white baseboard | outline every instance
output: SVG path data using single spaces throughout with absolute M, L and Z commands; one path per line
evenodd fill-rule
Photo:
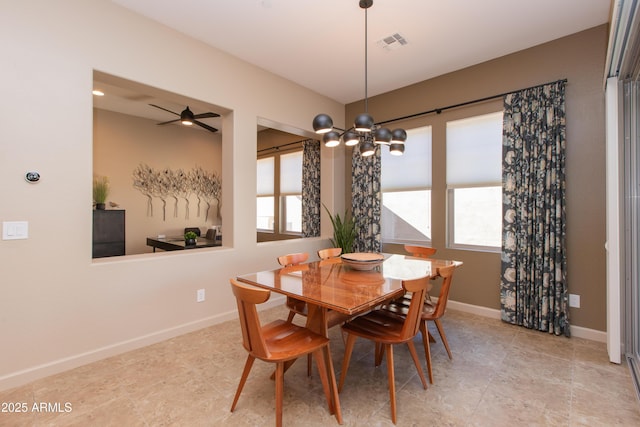
M 38 365 L 0 377 L 0 391 L 20 386 L 35 380 L 72 369 L 110 357 L 160 342 L 181 335 L 230 320 L 237 319 L 237 311 L 235 309 L 227 312 L 149 334 L 103 347 L 90 351 Z M 260 306 L 261 310 L 271 308 L 283 303 L 284 298 L 273 298 Z
M 451 300 L 448 300 L 447 308 L 491 318 L 497 319 L 501 319 L 501 310 L 472 305 Z M 586 339 L 598 342 L 606 343 L 607 336 L 606 332 L 591 329 L 573 325 L 570 326 L 571 336 L 573 337 Z

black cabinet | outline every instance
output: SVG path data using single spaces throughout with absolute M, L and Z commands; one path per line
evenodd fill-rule
M 125 210 L 93 210 L 93 244 L 92 257 L 96 258 L 125 255 Z

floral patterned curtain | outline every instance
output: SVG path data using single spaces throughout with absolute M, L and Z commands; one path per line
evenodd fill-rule
M 359 145 L 354 147 L 352 158 L 352 214 L 359 232 L 354 245 L 354 252 L 381 252 L 382 247 L 381 240 L 381 163 L 380 149 L 376 149 L 375 154 L 367 157 L 360 156 Z
M 529 328 L 570 337 L 567 282 L 566 278 L 565 163 L 565 80 L 553 83 L 505 95 L 504 101 L 503 156 L 503 229 L 501 287 L 502 320 Z
M 320 196 L 320 140 L 309 139 L 303 142 L 302 201 L 302 233 L 303 237 L 313 237 L 320 236 L 320 207 L 321 203 Z

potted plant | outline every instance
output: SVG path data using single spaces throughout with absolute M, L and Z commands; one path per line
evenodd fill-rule
M 184 234 L 185 244 L 187 246 L 192 246 L 196 244 L 197 242 L 197 235 L 194 231 L 189 231 Z
M 324 204 L 323 205 L 331 220 L 334 233 L 331 242 L 334 247 L 340 247 L 343 254 L 353 252 L 353 247 L 357 234 L 356 224 L 354 218 L 346 210 L 342 218 L 339 214 L 333 216 Z
M 93 199 L 96 209 L 103 210 L 105 209 L 105 203 L 108 196 L 110 190 L 108 177 L 103 176 L 101 177 L 94 177 L 93 182 Z

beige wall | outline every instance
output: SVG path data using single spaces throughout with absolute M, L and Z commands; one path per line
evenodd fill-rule
M 369 111 L 377 121 L 389 120 L 566 78 L 568 82 L 566 92 L 566 164 L 567 264 L 569 293 L 581 295 L 581 308 L 569 310 L 571 325 L 602 331 L 606 330 L 605 284 L 605 135 L 603 77 L 607 42 L 607 27 L 603 25 L 583 32 L 379 96 L 369 99 Z M 410 128 L 427 125 L 433 125 L 433 181 L 432 214 L 433 246 L 438 249 L 437 257 L 451 258 L 463 261 L 465 266 L 457 271 L 450 298 L 457 302 L 499 309 L 500 255 L 496 254 L 446 249 L 446 170 L 445 123 L 449 120 L 501 110 L 501 99 L 390 124 L 390 128 L 399 127 Z M 362 103 L 347 105 L 345 120 L 352 120 L 362 109 Z M 410 144 L 406 148 L 405 155 L 411 155 Z M 390 246 L 384 250 L 401 250 Z
M 329 244 L 322 238 L 257 244 L 255 227 L 256 129 L 259 120 L 266 119 L 310 132 L 312 119 L 319 110 L 338 118 L 344 116 L 344 106 L 134 14 L 106 0 L 31 1 L 4 3 L 0 17 L 0 115 L 3 119 L 0 144 L 0 221 L 29 221 L 29 239 L 0 242 L 0 390 L 37 378 L 234 317 L 236 308 L 227 279 L 243 273 L 274 267 L 276 256 L 286 252 L 314 251 Z M 144 254 L 91 261 L 91 195 L 93 147 L 93 102 L 91 93 L 94 69 L 225 108 L 222 136 L 224 247 L 179 253 Z M 343 154 L 338 151 L 322 150 L 322 200 L 326 205 L 343 209 Z M 38 170 L 42 177 L 38 184 L 28 184 L 23 177 L 26 171 Z M 196 304 L 196 289 L 206 289 L 206 302 Z M 330 234 L 330 225 L 323 224 L 325 236 Z
M 146 237 L 162 234 L 169 236 L 181 236 L 185 227 L 200 227 L 203 236 L 211 225 L 221 225 L 221 219 L 218 215 L 217 204 L 212 204 L 207 214 L 207 204 L 202 200 L 198 211 L 198 199 L 194 193 L 189 198 L 189 216 L 187 220 L 187 202 L 180 197 L 177 206 L 177 216 L 175 216 L 175 199 L 171 197 L 167 198 L 164 210 L 162 200 L 156 197 L 152 198 L 153 215 L 149 215 L 146 196 L 133 187 L 132 172 L 142 164 L 146 165 L 158 171 L 169 169 L 175 171 L 179 169 L 188 172 L 198 167 L 209 173 L 215 173 L 221 176 L 222 170 L 221 134 L 177 125 L 157 126 L 155 121 L 99 109 L 94 109 L 93 158 L 93 170 L 95 174 L 109 177 L 111 191 L 108 200 L 118 203 L 126 212 L 126 255 L 152 252 L 152 248 L 146 245 Z

